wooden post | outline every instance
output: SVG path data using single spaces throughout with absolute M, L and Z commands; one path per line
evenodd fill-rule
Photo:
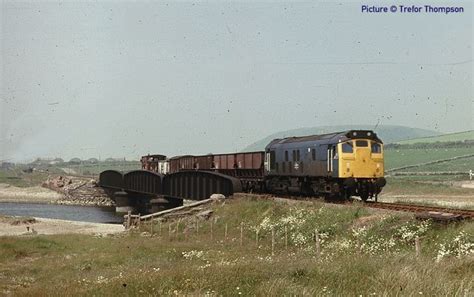
M 287 226 L 285 226 L 285 231 L 284 229 L 285 233 L 285 249 L 288 249 L 288 239 Z
M 130 227 L 131 221 L 131 211 L 128 211 L 127 219 L 126 228 L 127 229 L 131 228 Z
M 196 225 L 196 234 L 199 234 L 199 222 L 197 218 L 196 219 L 195 223 Z
M 139 212 L 137 219 L 137 220 L 136 223 L 137 221 L 137 226 L 140 227 L 141 223 L 141 215 Z
M 420 255 L 421 249 L 420 241 L 418 235 L 415 239 L 415 248 L 416 256 L 418 257 Z
M 177 222 L 176 222 L 175 237 L 177 240 L 179 237 L 179 228 L 180 220 L 179 218 Z
M 243 222 L 241 222 L 240 227 L 240 246 L 244 245 L 243 244 Z
M 213 221 L 211 218 L 210 223 L 210 230 L 211 240 L 213 240 Z
M 153 217 L 150 217 L 150 232 L 153 237 Z
M 274 239 L 275 235 L 274 229 L 272 226 L 272 256 L 274 255 L 275 241 L 275 237 Z
M 259 245 L 259 229 L 256 229 L 256 238 L 255 236 L 256 244 L 257 249 Z
M 225 227 L 225 240 L 227 240 L 228 232 L 228 225 L 226 222 Z
M 319 234 L 317 229 L 315 229 L 315 242 L 316 254 L 318 258 L 320 255 L 320 239 Z
M 159 235 L 160 237 L 162 234 L 162 228 L 161 223 L 162 225 L 161 220 L 158 220 Z
M 167 237 L 171 238 L 171 223 L 172 222 L 168 223 L 168 229 L 169 233 L 168 234 L 169 236 Z

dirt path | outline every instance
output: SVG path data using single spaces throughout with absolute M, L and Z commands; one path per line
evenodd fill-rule
M 0 236 L 32 236 L 40 234 L 48 235 L 55 234 L 79 234 L 104 235 L 120 233 L 125 231 L 124 226 L 120 224 L 108 224 L 71 221 L 55 219 L 39 218 L 31 218 L 27 219 L 16 217 L 0 217 Z

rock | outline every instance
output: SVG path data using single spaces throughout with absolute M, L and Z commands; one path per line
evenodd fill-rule
M 222 194 L 212 194 L 210 197 L 210 199 L 219 200 L 227 198 Z
M 74 178 L 62 176 L 49 177 L 43 184 L 44 187 L 51 189 L 64 195 L 64 198 L 56 202 L 56 203 L 68 205 L 86 205 L 109 206 L 113 206 L 114 202 L 102 188 L 96 186 L 93 180 L 81 178 Z
M 35 218 L 31 218 L 27 217 L 25 218 L 20 218 L 15 220 L 10 223 L 12 225 L 16 225 L 29 224 L 33 224 L 37 222 Z
M 196 214 L 197 217 L 203 219 L 208 220 L 211 216 L 213 214 L 213 210 L 206 210 L 201 212 L 200 212 Z

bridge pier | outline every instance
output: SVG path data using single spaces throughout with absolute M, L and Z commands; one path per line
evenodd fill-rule
M 150 200 L 150 209 L 151 213 L 154 213 L 168 209 L 178 207 L 183 205 L 183 201 L 182 199 L 166 196 L 160 196 Z
M 128 211 L 131 211 L 132 213 L 136 211 L 136 208 L 133 202 L 133 201 L 127 192 L 121 191 L 120 192 L 116 192 L 114 193 L 116 208 L 116 213 L 128 213 Z

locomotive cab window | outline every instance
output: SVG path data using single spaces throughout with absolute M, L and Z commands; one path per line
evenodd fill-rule
M 378 143 L 373 142 L 371 146 L 371 151 L 372 153 L 376 153 L 378 154 L 382 152 L 382 149 L 380 144 Z
M 285 151 L 285 161 L 288 161 L 288 151 Z
M 353 153 L 353 146 L 352 142 L 344 142 L 346 143 L 342 143 L 342 152 L 345 153 Z
M 356 146 L 359 147 L 368 147 L 368 141 L 364 140 L 356 140 Z

